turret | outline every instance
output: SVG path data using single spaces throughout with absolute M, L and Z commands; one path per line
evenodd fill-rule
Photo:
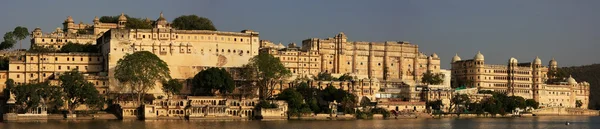
M 549 62 L 549 68 L 552 69 L 557 69 L 557 62 L 553 57 Z
M 126 25 L 127 19 L 127 17 L 123 14 L 125 13 L 121 13 L 121 14 L 118 19 L 118 28 L 120 29 L 124 29 Z
M 536 101 L 539 101 L 539 87 L 541 86 L 542 82 L 542 74 L 541 70 L 542 66 L 541 60 L 537 55 L 533 62 L 532 66 L 531 66 L 533 71 L 532 72 L 532 80 L 533 84 L 531 88 L 532 88 L 533 99 Z
M 96 15 L 93 21 L 94 24 L 97 25 L 100 23 L 99 19 Z
M 34 29 L 32 33 L 32 37 L 35 37 L 33 38 L 37 37 L 41 37 L 42 35 L 42 30 L 38 27 Z
M 458 61 L 461 61 L 461 59 L 457 53 L 456 54 L 452 59 L 452 63 L 454 63 Z
M 65 32 L 66 31 L 70 33 L 74 33 L 75 29 L 74 21 L 72 17 L 70 16 L 68 16 L 67 19 L 66 18 L 63 24 L 63 28 Z
M 167 27 L 168 23 L 164 17 L 163 14 L 163 13 L 161 10 L 159 17 L 156 21 L 156 28 L 165 28 Z

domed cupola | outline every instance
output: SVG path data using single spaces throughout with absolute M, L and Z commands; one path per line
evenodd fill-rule
M 457 52 L 456 54 L 452 59 L 452 63 L 459 61 L 461 61 L 461 59 L 458 55 Z
M 118 21 L 127 21 L 127 17 L 123 14 L 125 13 L 121 13 L 120 17 L 119 15 Z
M 553 57 L 549 62 L 550 65 L 553 66 L 557 66 L 557 62 Z
M 540 58 L 536 56 L 536 59 L 534 60 L 534 64 L 539 65 L 543 64 L 542 63 Z
M 473 59 L 476 60 L 484 60 L 484 58 L 483 54 L 479 53 L 481 52 L 479 50 L 478 52 Z
M 69 15 L 65 21 L 65 23 L 74 23 L 74 21 L 72 17 L 70 16 Z
M 577 83 L 577 81 L 573 78 L 572 78 L 571 74 L 568 79 L 567 77 L 567 80 L 565 81 L 567 81 L 569 85 L 576 85 Z
M 518 61 L 516 58 L 512 57 L 509 59 L 509 63 L 511 64 L 515 64 L 519 62 Z
M 435 59 L 439 58 L 439 56 L 435 53 L 434 53 L 430 56 Z

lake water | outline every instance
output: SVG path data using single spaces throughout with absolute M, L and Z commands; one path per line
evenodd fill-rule
M 470 118 L 458 119 L 454 118 L 432 119 L 420 119 L 364 120 L 332 121 L 302 121 L 298 120 L 282 121 L 221 121 L 217 122 L 205 121 L 164 120 L 141 121 L 133 120 L 79 120 L 75 121 L 57 120 L 18 122 L 8 122 L 0 123 L 0 128 L 7 129 L 41 129 L 45 128 L 58 129 L 197 129 L 211 128 L 222 129 L 254 129 L 258 128 L 263 129 L 355 129 L 384 129 L 407 128 L 415 129 L 422 128 L 465 129 L 508 129 L 512 128 L 521 129 L 537 128 L 544 129 L 555 129 L 574 128 L 579 129 L 596 128 L 600 128 L 600 117 L 574 116 L 562 116 L 556 117 L 542 116 L 540 117 L 516 118 Z M 566 120 L 570 122 L 570 125 L 565 125 Z

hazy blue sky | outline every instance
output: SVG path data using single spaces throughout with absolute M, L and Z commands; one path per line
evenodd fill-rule
M 499 0 L 495 1 L 481 0 L 341 0 L 230 0 L 178 0 L 174 1 L 158 0 L 131 1 L 127 0 L 111 0 L 45 1 L 11 0 L 2 2 L 0 9 L 0 34 L 10 30 L 19 25 L 28 27 L 30 31 L 39 26 L 45 33 L 62 26 L 64 19 L 70 15 L 78 22 L 92 23 L 94 16 L 117 15 L 123 12 L 131 16 L 156 19 L 162 10 L 169 21 L 178 16 L 192 14 L 210 18 L 218 29 L 224 31 L 239 31 L 245 29 L 259 31 L 262 39 L 286 43 L 295 42 L 299 44 L 303 39 L 314 37 L 321 38 L 331 37 L 340 32 L 344 32 L 351 41 L 409 41 L 420 46 L 420 51 L 429 54 L 436 52 L 442 59 L 442 68 L 448 68 L 451 59 L 456 52 L 464 59 L 471 59 L 479 50 L 485 55 L 486 63 L 503 64 L 513 55 L 521 62 L 529 62 L 539 55 L 545 66 L 553 56 L 557 59 L 560 66 L 584 65 L 600 62 L 598 41 L 600 41 L 600 0 Z

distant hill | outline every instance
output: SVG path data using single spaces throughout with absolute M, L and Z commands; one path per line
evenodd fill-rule
M 560 68 L 560 71 L 564 71 L 567 75 L 572 75 L 572 76 L 576 81 L 580 82 L 585 81 L 589 83 L 590 83 L 590 102 L 588 107 L 591 109 L 600 109 L 600 64 L 591 64 L 593 65 L 576 66 L 568 67 L 564 67 Z

